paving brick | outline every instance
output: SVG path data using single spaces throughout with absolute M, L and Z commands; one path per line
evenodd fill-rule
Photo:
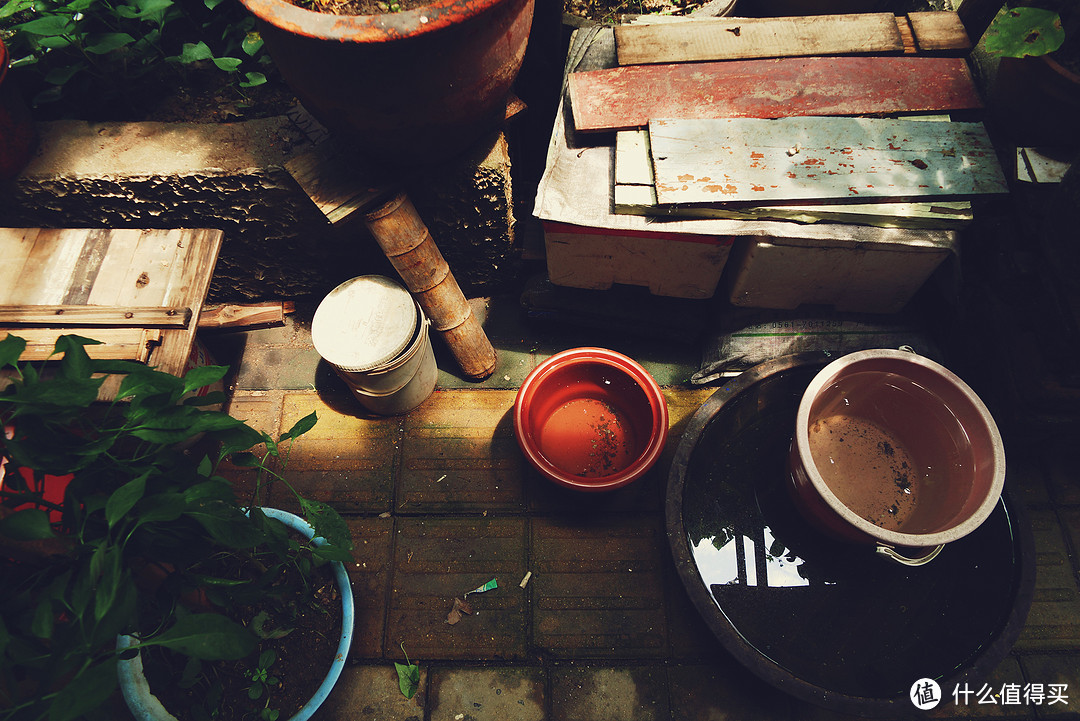
M 939 706 L 927 714 L 933 717 L 946 719 L 969 718 L 977 719 L 1018 718 L 1031 718 L 1034 710 L 1018 696 L 1012 696 L 1023 688 L 1025 681 L 1020 664 L 1015 657 L 1009 656 L 998 665 L 988 678 L 955 685 L 942 686 L 943 699 Z
M 672 721 L 742 721 L 746 719 L 757 721 L 785 721 L 792 718 L 793 699 L 754 676 L 730 657 L 707 665 L 680 665 L 667 668 Z
M 1080 652 L 1066 655 L 1035 654 L 1022 656 L 1020 661 L 1027 679 L 1033 686 L 1041 684 L 1041 690 L 1045 693 L 1042 704 L 1032 704 L 1039 718 L 1053 718 L 1067 713 L 1074 718 L 1078 715 L 1080 707 Z M 1051 684 L 1058 686 L 1058 692 L 1051 688 Z
M 237 372 L 235 383 L 237 388 L 261 390 L 274 389 L 297 390 L 321 387 L 342 383 L 331 366 L 321 359 L 315 348 L 269 347 L 263 349 L 257 354 L 246 352 Z
M 399 420 L 394 418 L 361 418 L 329 405 L 324 398 L 313 392 L 289 392 L 284 395 L 281 428 L 288 429 L 311 412 L 317 412 L 318 420 L 314 428 L 297 440 L 290 454 L 287 477 L 303 496 L 331 503 L 341 513 L 390 511 L 393 491 L 393 471 L 400 438 Z
M 430 700 L 430 721 L 531 721 L 542 721 L 546 720 L 545 673 L 541 668 L 438 668 L 431 671 Z
M 1027 448 L 1020 444 L 1006 446 L 1007 472 L 1006 481 L 1008 490 L 1013 498 L 1028 507 L 1041 506 L 1049 503 L 1051 499 L 1046 480 L 1046 474 L 1038 457 L 1033 455 Z
M 351 659 L 366 658 L 379 658 L 383 656 L 383 640 L 392 562 L 393 520 L 389 518 L 347 519 L 353 542 L 353 556 L 355 561 L 346 567 L 352 586 L 355 610 L 354 636 L 349 655 Z
M 668 613 L 667 618 L 670 652 L 671 658 L 679 660 L 696 660 L 710 663 L 728 661 L 730 657 L 699 613 L 687 593 L 682 581 L 678 578 L 673 564 L 669 564 L 668 575 L 669 580 L 666 584 Z
M 655 516 L 635 515 L 631 516 L 533 519 L 531 535 L 534 615 L 533 632 L 535 644 L 558 657 L 651 658 L 667 656 L 667 629 L 664 608 L 664 585 L 663 556 L 667 551 L 661 523 Z
M 276 437 L 279 433 L 283 394 L 277 391 L 250 391 L 235 393 L 225 409 L 233 417 L 244 421 L 254 429 Z M 239 498 L 250 498 L 256 482 L 256 472 L 235 465 L 226 460 L 219 467 L 222 475 L 231 481 Z M 260 494 L 259 502 L 265 506 L 278 507 L 279 499 L 284 500 L 284 496 L 275 492 L 275 488 L 271 484 Z M 265 447 L 261 444 L 252 450 L 256 453 L 265 453 Z
M 1016 645 L 1017 650 L 1024 651 L 1059 649 L 1068 650 L 1080 648 L 1080 591 L 1064 540 L 1063 533 L 1054 512 L 1047 510 L 1030 512 L 1036 547 L 1036 584 L 1033 604 L 1025 626 Z
M 511 410 L 515 394 L 509 391 L 472 390 L 436 393 L 413 413 L 406 417 L 401 469 L 397 484 L 397 511 L 412 513 L 419 512 L 440 513 L 488 511 L 520 511 L 524 510 L 523 459 L 513 434 Z
M 669 702 L 665 671 L 661 666 L 617 667 L 596 667 L 558 666 L 552 670 L 552 721 L 666 721 L 669 717 L 668 710 Z
M 1051 445 L 1045 452 L 1049 474 L 1049 483 L 1051 496 L 1056 503 L 1063 504 L 1080 504 L 1080 470 L 1073 461 L 1072 451 L 1075 444 L 1075 438 L 1055 438 L 1048 441 Z
M 346 666 L 339 680 L 330 695 L 313 717 L 311 721 L 332 721 L 338 719 L 349 719 L 353 721 L 424 721 L 425 691 L 430 670 L 424 665 L 419 665 L 420 673 L 419 691 L 409 700 L 400 691 L 396 669 L 392 664 L 374 666 Z
M 525 520 L 513 518 L 398 518 L 392 584 L 385 653 L 392 656 L 402 641 L 411 656 L 425 660 L 448 659 L 515 659 L 524 657 L 526 646 L 526 592 L 517 585 L 525 574 Z M 494 590 L 468 596 L 467 601 L 474 613 L 452 626 L 445 621 L 455 599 L 493 579 L 497 579 L 499 587 Z

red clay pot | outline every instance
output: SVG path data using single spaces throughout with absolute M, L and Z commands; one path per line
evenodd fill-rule
M 33 155 L 36 139 L 33 122 L 30 112 L 18 90 L 7 76 L 10 60 L 6 47 L 0 39 L 0 181 L 9 180 L 17 176 Z
M 666 402 L 657 383 L 639 364 L 622 354 L 602 348 L 578 348 L 561 352 L 544 361 L 528 375 L 520 388 L 514 404 L 514 430 L 519 446 L 529 462 L 542 476 L 566 488 L 586 492 L 608 491 L 623 487 L 642 477 L 658 460 L 665 444 L 668 427 L 668 414 Z
M 341 16 L 308 11 L 283 0 L 241 0 L 256 19 L 269 52 L 284 79 L 308 111 L 342 139 L 373 158 L 394 165 L 426 164 L 452 157 L 498 126 L 505 117 L 506 99 L 524 58 L 535 0 L 440 0 L 420 9 L 369 16 Z

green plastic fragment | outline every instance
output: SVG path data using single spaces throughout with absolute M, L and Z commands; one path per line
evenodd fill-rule
M 497 588 L 497 580 L 494 578 L 489 581 L 483 585 L 473 590 L 466 593 L 465 597 L 473 593 L 481 593 L 489 591 Z

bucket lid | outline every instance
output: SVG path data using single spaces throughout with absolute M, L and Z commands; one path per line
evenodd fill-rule
M 371 370 L 392 361 L 406 349 L 415 335 L 420 314 L 412 295 L 403 287 L 387 277 L 373 275 L 355 277 L 341 284 L 327 295 L 317 308 L 312 323 L 312 343 L 321 357 L 341 370 L 355 372 Z

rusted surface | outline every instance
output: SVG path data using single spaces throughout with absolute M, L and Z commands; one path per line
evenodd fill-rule
M 777 119 L 652 120 L 649 125 L 657 198 L 659 203 L 740 203 L 831 200 L 904 199 L 943 197 L 969 197 L 1009 192 L 986 129 L 979 123 L 937 122 L 886 119 L 808 117 Z
M 340 139 L 390 166 L 423 164 L 448 158 L 500 124 L 505 117 L 506 99 L 523 59 L 531 24 L 534 0 L 443 0 L 417 10 L 373 16 L 338 16 L 307 11 L 282 0 L 244 0 L 244 4 L 256 17 L 268 49 L 283 77 L 305 107 Z
M 580 131 L 622 130 L 645 126 L 651 118 L 773 118 L 810 115 L 851 115 L 932 112 L 980 108 L 981 101 L 965 61 L 960 58 L 920 57 L 812 57 L 638 66 L 572 73 L 568 80 L 575 127 Z

